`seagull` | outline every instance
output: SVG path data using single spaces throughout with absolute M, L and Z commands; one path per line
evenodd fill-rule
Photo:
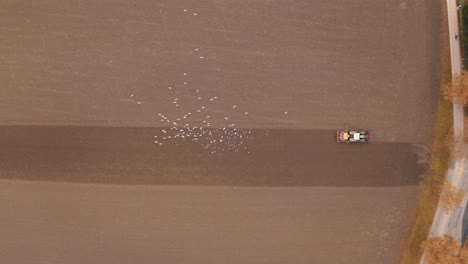
M 233 108 L 233 109 L 237 107 L 235 104 L 232 108 Z
M 170 86 L 167 88 L 170 90 L 173 88 Z
M 248 115 L 248 112 L 243 113 L 246 115 Z
M 285 114 L 285 115 L 289 113 L 287 111 L 283 113 Z

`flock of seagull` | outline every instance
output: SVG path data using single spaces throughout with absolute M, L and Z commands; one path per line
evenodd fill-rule
M 197 108 L 187 112 L 181 116 L 170 118 L 167 114 L 159 113 L 157 117 L 162 122 L 167 123 L 168 128 L 162 128 L 160 134 L 154 136 L 154 144 L 162 145 L 164 141 L 173 139 L 184 140 L 188 140 L 199 143 L 202 147 L 209 150 L 213 154 L 225 151 L 231 151 L 238 152 L 242 150 L 247 151 L 246 141 L 253 138 L 251 129 L 237 128 L 235 122 L 228 122 L 231 120 L 229 116 L 222 117 L 227 123 L 222 128 L 212 127 L 215 121 L 213 117 L 209 115 L 208 107 L 221 99 L 217 96 L 212 96 L 211 98 L 205 99 L 199 96 L 200 90 L 196 89 L 195 92 L 194 100 L 207 103 L 206 106 L 201 104 Z M 172 103 L 174 107 L 182 107 L 182 101 L 179 97 L 174 97 Z M 237 105 L 232 105 L 232 111 L 238 111 Z M 168 89 L 174 91 L 175 87 L 169 85 Z M 192 122 L 192 117 L 202 121 Z M 243 112 L 244 115 L 248 115 L 248 112 Z M 183 76 L 187 76 L 186 72 Z
M 236 152 L 243 151 L 249 152 L 246 142 L 253 138 L 251 129 L 240 128 L 236 127 L 236 123 L 232 122 L 229 116 L 224 115 L 223 127 L 215 126 L 213 117 L 209 115 L 208 106 L 220 100 L 217 96 L 213 96 L 207 99 L 200 96 L 200 90 L 196 89 L 193 100 L 200 102 L 199 107 L 187 112 L 181 116 L 170 118 L 167 114 L 159 113 L 157 117 L 162 122 L 167 123 L 167 127 L 162 127 L 161 132 L 154 136 L 154 143 L 158 145 L 162 145 L 169 140 L 179 140 L 196 142 L 206 149 L 212 154 L 221 153 L 227 151 Z M 185 109 L 182 105 L 182 100 L 174 95 L 172 103 L 174 107 Z M 236 105 L 232 105 L 231 110 L 236 112 L 237 115 L 249 116 L 249 112 L 240 110 Z M 168 86 L 167 89 L 175 93 L 178 87 L 174 86 Z M 184 80 L 184 88 L 189 87 L 187 80 Z M 200 48 L 194 48 L 195 53 L 200 53 Z M 205 60 L 205 56 L 198 56 L 200 60 Z M 184 78 L 188 78 L 188 73 L 184 72 Z M 142 104 L 139 100 L 136 104 Z M 199 14 L 193 13 L 194 17 Z M 195 116 L 196 120 L 190 119 Z M 189 11 L 184 8 L 184 12 Z M 285 116 L 289 112 L 284 112 Z M 129 96 L 133 99 L 134 95 Z M 204 101 L 206 105 L 202 105 Z M 266 134 L 268 136 L 268 129 Z

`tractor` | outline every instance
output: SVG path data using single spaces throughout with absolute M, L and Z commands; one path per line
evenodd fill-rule
M 372 143 L 374 140 L 374 133 L 370 131 L 360 130 L 348 130 L 347 128 L 343 130 L 337 130 L 336 133 L 336 141 L 340 143 Z

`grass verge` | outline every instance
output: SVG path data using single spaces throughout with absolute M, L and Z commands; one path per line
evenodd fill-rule
M 401 260 L 401 264 L 414 264 L 419 263 L 421 255 L 420 250 L 420 245 L 428 236 L 439 200 L 439 193 L 445 180 L 445 177 L 448 169 L 450 157 L 450 145 L 446 138 L 447 135 L 451 130 L 453 126 L 453 107 L 451 103 L 443 100 L 440 94 L 437 105 L 437 109 L 434 126 L 434 135 L 431 149 L 432 153 L 429 173 L 423 184 L 420 186 L 416 208 L 416 214 L 414 219 L 412 225 Z M 441 60 L 442 65 L 441 80 L 442 85 L 449 82 L 452 76 L 451 71 L 450 52 L 448 36 L 447 14 L 445 1 L 442 1 L 442 16 L 443 22 Z

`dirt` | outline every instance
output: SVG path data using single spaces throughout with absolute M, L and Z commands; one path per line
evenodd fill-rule
M 369 0 L 308 1 L 304 0 L 270 1 L 172 1 L 4 0 L 0 9 L 0 179 L 0 202 L 0 236 L 0 258 L 6 263 L 102 263 L 130 262 L 147 263 L 259 263 L 393 263 L 398 254 L 397 245 L 411 216 L 419 177 L 424 169 L 424 146 L 430 139 L 439 74 L 440 1 Z M 161 114 L 176 122 L 189 112 L 195 113 L 183 120 L 191 126 L 204 126 L 209 118 L 212 132 L 230 126 L 251 132 L 237 152 L 222 150 L 214 154 L 193 141 L 164 141 L 164 145 L 154 144 L 155 135 L 162 136 L 161 126 L 167 125 Z M 340 145 L 334 142 L 334 129 L 346 127 L 372 129 L 377 136 L 374 145 Z
M 338 1 L 251 1 L 235 2 L 202 0 L 195 3 L 188 1 L 96 1 L 50 0 L 37 2 L 5 0 L 0 11 L 0 33 L 4 40 L 0 42 L 1 122 L 12 124 L 59 124 L 90 125 L 161 126 L 157 113 L 175 117 L 203 106 L 219 127 L 230 124 L 223 119 L 227 116 L 239 127 L 251 128 L 316 129 L 333 129 L 346 126 L 374 129 L 382 142 L 427 142 L 431 131 L 427 126 L 431 121 L 437 90 L 433 88 L 439 79 L 439 57 L 440 15 L 437 1 L 390 1 L 386 0 Z M 190 119 L 191 124 L 201 124 L 204 116 L 193 115 Z M 181 103 L 177 108 L 172 102 L 177 97 Z M 211 103 L 208 99 L 215 96 L 220 100 Z
M 399 187 L 246 187 L 127 186 L 9 181 L 0 180 L 0 206 L 2 213 L 0 220 L 0 257 L 4 263 L 135 263 L 266 263 L 393 263 L 401 232 L 394 232 L 405 228 L 405 216 L 415 198 L 415 186 Z
M 266 186 L 390 186 L 417 185 L 425 169 L 425 163 L 418 164 L 420 151 L 408 143 L 336 144 L 334 131 L 291 130 L 252 130 L 248 137 L 244 136 L 242 145 L 228 152 L 228 144 L 220 143 L 219 150 L 211 146 L 206 149 L 192 138 L 162 139 L 171 130 L 166 128 L 164 134 L 159 128 L 45 127 L 4 126 L 0 131 L 0 164 L 2 168 L 2 178 L 32 180 L 116 184 L 156 184 Z M 154 143 L 155 135 L 164 143 L 161 145 Z M 209 138 L 214 140 L 225 134 Z

